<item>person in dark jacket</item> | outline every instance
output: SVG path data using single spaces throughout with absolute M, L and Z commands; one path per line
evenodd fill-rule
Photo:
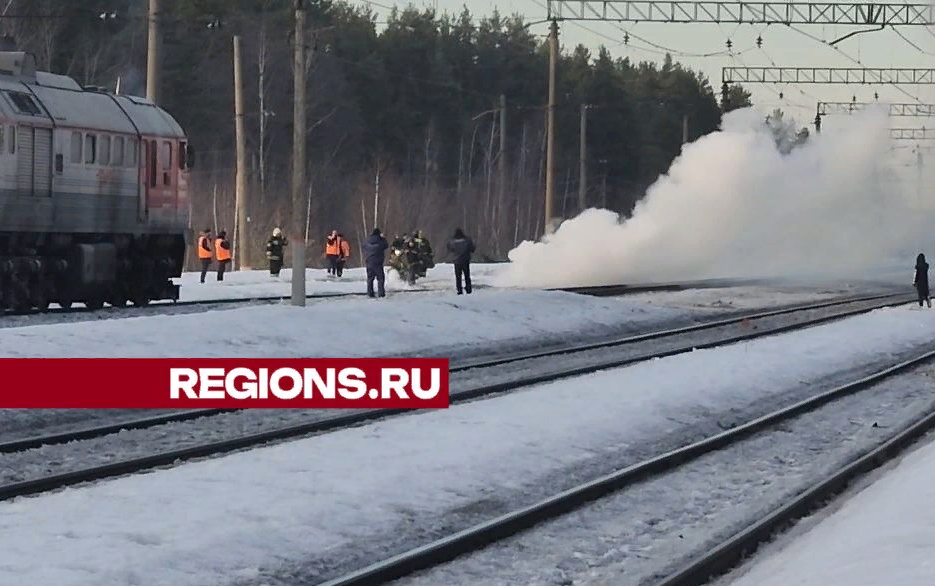
M 455 230 L 453 237 L 447 244 L 448 251 L 454 255 L 454 265 L 457 295 L 462 295 L 462 275 L 464 279 L 464 291 L 468 294 L 472 293 L 472 288 L 470 274 L 470 263 L 471 255 L 475 250 L 475 246 L 472 240 L 464 234 L 462 230 L 459 228 Z
M 269 269 L 272 276 L 278 277 L 283 265 L 284 255 L 284 247 L 288 245 L 287 239 L 284 236 L 280 228 L 276 227 L 272 232 L 272 236 L 268 241 L 266 247 L 266 254 L 269 261 Z
M 932 306 L 929 294 L 928 273 L 929 266 L 925 259 L 924 254 L 920 253 L 917 257 L 915 269 L 914 284 L 918 294 L 918 303 L 921 308 L 924 300 L 930 309 Z
M 375 298 L 373 283 L 374 279 L 377 279 L 379 297 L 385 297 L 385 274 L 384 269 L 385 253 L 389 246 L 387 240 L 381 235 L 381 231 L 377 228 L 375 228 L 363 246 L 363 254 L 366 267 L 367 281 L 367 292 L 369 297 Z

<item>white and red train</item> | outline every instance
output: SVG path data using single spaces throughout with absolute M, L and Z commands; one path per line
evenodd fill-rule
M 67 308 L 76 301 L 97 309 L 105 303 L 121 307 L 129 301 L 139 306 L 158 299 L 178 299 L 179 288 L 170 279 L 180 276 L 189 236 L 188 176 L 195 157 L 183 130 L 173 117 L 149 100 L 127 95 L 115 95 L 98 88 L 82 88 L 71 78 L 36 70 L 35 59 L 26 52 L 0 52 L 0 306 L 14 310 L 45 309 L 53 302 Z

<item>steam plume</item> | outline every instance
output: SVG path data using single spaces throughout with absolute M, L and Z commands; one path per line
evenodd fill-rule
M 671 281 L 722 277 L 853 276 L 891 260 L 894 255 L 914 254 L 920 243 L 915 188 L 908 189 L 905 180 L 914 171 L 895 166 L 888 133 L 890 122 L 883 107 L 835 120 L 835 130 L 812 135 L 808 142 L 783 156 L 762 114 L 748 108 L 726 114 L 721 129 L 686 146 L 669 171 L 652 185 L 627 221 L 609 210 L 590 209 L 561 225 L 555 233 L 538 242 L 525 241 L 509 253 L 510 265 L 501 284 L 524 286 L 559 286 Z

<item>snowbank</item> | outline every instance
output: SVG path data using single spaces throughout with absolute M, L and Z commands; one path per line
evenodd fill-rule
M 687 310 L 652 307 L 620 298 L 596 298 L 560 292 L 513 292 L 482 290 L 468 296 L 436 295 L 388 297 L 384 299 L 353 298 L 314 300 L 304 308 L 283 304 L 220 310 L 194 314 L 157 316 L 6 328 L 0 338 L 0 355 L 11 357 L 273 357 L 370 356 L 422 351 L 432 353 L 452 348 L 489 350 L 489 344 L 523 340 L 559 341 L 562 335 L 583 331 L 596 335 L 623 326 L 686 316 Z
M 51 494 L 0 503 L 0 524 L 5 539 L 0 550 L 0 584 L 214 586 L 236 578 L 249 578 L 286 561 L 313 561 L 369 541 L 376 543 L 402 531 L 398 524 L 432 514 L 443 523 L 447 512 L 513 488 L 520 489 L 552 473 L 626 451 L 633 443 L 658 437 L 689 419 L 703 418 L 711 411 L 763 399 L 858 364 L 879 360 L 881 355 L 931 343 L 935 333 L 935 311 L 889 309 L 812 329 L 713 350 L 700 351 L 542 386 L 493 399 L 385 421 L 307 439 Z M 915 507 L 912 514 L 923 515 L 928 507 Z
M 786 544 L 786 548 L 770 547 L 753 560 L 738 578 L 730 582 L 732 586 L 786 586 L 792 584 L 803 586 L 848 585 L 931 586 L 935 581 L 935 486 L 935 443 L 930 443 L 906 457 L 893 470 L 847 501 L 827 517 L 790 543 L 791 534 L 780 541 Z
M 649 293 L 613 298 L 600 298 L 555 291 L 479 290 L 470 295 L 456 296 L 453 291 L 403 295 L 390 293 L 383 300 L 360 297 L 309 300 L 305 308 L 282 304 L 222 309 L 198 313 L 98 320 L 4 328 L 0 341 L 0 355 L 10 357 L 267 357 L 368 356 L 410 354 L 449 355 L 488 353 L 494 350 L 564 343 L 685 324 L 713 314 L 811 302 L 849 294 L 844 289 L 831 289 L 792 291 L 764 286 Z M 243 292 L 252 291 L 253 275 L 245 274 Z

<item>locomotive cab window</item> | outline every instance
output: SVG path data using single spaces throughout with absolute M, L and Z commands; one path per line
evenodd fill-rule
M 90 165 L 95 163 L 96 159 L 97 137 L 91 134 L 87 134 L 85 141 L 85 163 Z
M 10 153 L 15 155 L 16 149 L 16 126 L 10 126 L 10 131 L 8 144 Z
M 187 162 L 186 159 L 186 142 L 179 142 L 178 155 L 178 166 L 180 170 L 185 170 Z
M 71 136 L 71 163 L 76 164 L 80 164 L 82 161 L 82 134 L 79 132 L 73 132 Z

